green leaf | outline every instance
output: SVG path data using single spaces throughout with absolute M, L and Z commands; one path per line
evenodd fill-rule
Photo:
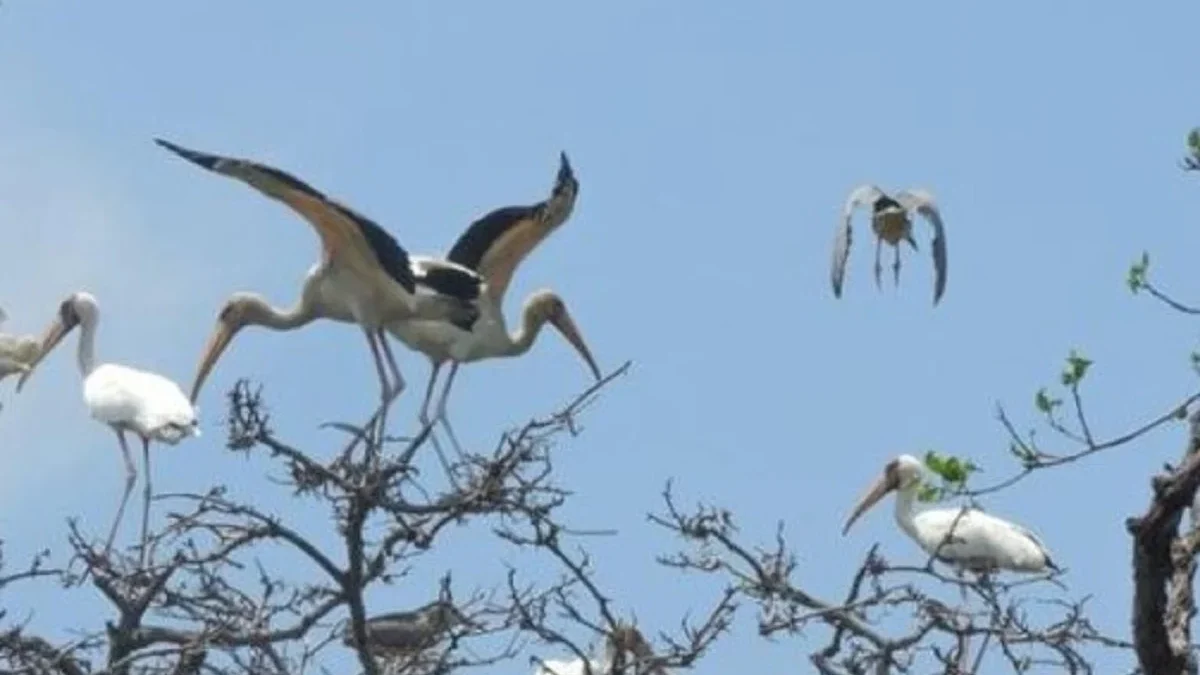
M 1052 397 L 1047 394 L 1045 388 L 1040 388 L 1035 396 L 1035 405 L 1038 410 L 1045 414 L 1050 414 L 1054 409 L 1062 404 L 1062 399 Z
M 971 473 L 978 471 L 978 466 L 972 462 L 955 456 L 943 456 L 932 450 L 925 453 L 925 464 L 932 472 L 941 478 L 943 482 L 955 488 L 960 488 L 965 484 Z
M 1127 283 L 1132 293 L 1136 293 L 1142 289 L 1146 284 L 1146 280 L 1149 263 L 1148 253 L 1144 251 L 1140 259 L 1132 264 L 1127 275 Z
M 1062 385 L 1072 387 L 1077 386 L 1082 381 L 1093 362 L 1085 357 L 1076 352 L 1076 350 L 1071 350 L 1067 360 L 1066 366 L 1062 374 Z
M 923 483 L 920 488 L 917 495 L 919 501 L 925 503 L 938 501 L 941 497 L 940 490 L 936 487 L 927 483 Z

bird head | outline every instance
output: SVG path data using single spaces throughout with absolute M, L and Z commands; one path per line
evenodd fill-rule
M 915 457 L 905 454 L 898 457 L 888 462 L 881 476 L 872 485 L 856 505 L 852 511 L 843 528 L 843 535 L 847 532 L 856 520 L 889 492 L 896 490 L 905 490 L 920 482 L 922 473 L 922 463 Z
M 204 348 L 190 394 L 190 401 L 194 404 L 202 387 L 204 382 L 221 355 L 238 331 L 248 324 L 260 322 L 267 309 L 265 302 L 256 295 L 245 293 L 234 293 L 219 312 L 216 325 Z
M 565 303 L 560 296 L 549 290 L 535 292 L 526 303 L 526 311 L 532 314 L 536 323 L 550 323 L 576 350 L 587 364 L 596 380 L 601 379 L 601 373 L 580 331 L 569 312 Z
M 94 322 L 98 311 L 98 306 L 94 296 L 85 292 L 76 292 L 61 302 L 56 316 L 41 338 L 37 356 L 19 378 L 15 389 L 20 393 L 26 381 L 35 371 L 40 362 L 77 326 L 84 322 Z

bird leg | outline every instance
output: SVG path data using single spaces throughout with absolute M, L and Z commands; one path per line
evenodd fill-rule
M 142 439 L 145 476 L 144 485 L 144 502 L 142 518 L 141 537 L 141 545 L 139 553 L 139 569 L 144 568 L 147 540 L 149 508 L 152 495 L 151 482 L 151 472 L 149 454 L 149 440 L 143 437 Z
M 429 406 L 433 397 L 434 387 L 443 362 L 438 361 L 432 363 L 432 369 L 426 392 L 425 398 L 418 416 L 423 427 L 430 428 L 438 418 L 431 418 L 429 414 Z M 457 491 L 458 487 L 451 467 L 432 427 L 428 436 L 441 463 L 453 488 Z M 454 371 L 451 369 L 451 378 Z
M 350 454 L 359 439 L 367 435 L 369 428 L 375 427 L 374 438 L 376 443 L 382 443 L 382 425 L 379 423 L 385 421 L 386 415 L 386 409 L 390 403 L 389 399 L 390 387 L 379 344 L 377 342 L 377 333 L 371 329 L 364 327 L 364 332 L 374 360 L 380 384 L 380 405 L 368 422 L 363 425 L 361 435 L 347 448 L 346 455 Z
M 894 262 L 892 266 L 894 277 L 894 287 L 898 286 L 900 267 L 901 269 L 900 250 L 899 244 L 894 247 Z
M 874 268 L 874 276 L 877 288 L 877 289 L 881 288 L 881 276 L 882 272 L 881 255 L 882 239 L 878 237 L 876 239 Z
M 453 362 L 439 401 L 436 418 L 440 420 L 445 428 L 453 446 L 460 459 L 465 456 L 461 446 L 458 442 L 448 419 L 447 412 L 447 401 L 450 390 L 459 367 L 459 362 Z
M 126 479 L 123 494 L 115 517 L 109 533 L 105 548 L 105 558 L 108 556 L 129 497 L 136 479 L 137 475 L 123 431 L 116 431 L 122 453 L 126 471 Z
M 405 383 L 389 345 L 386 334 L 380 328 L 376 333 L 376 339 L 380 346 L 388 367 L 392 376 L 392 381 L 390 385 L 386 385 L 379 418 L 377 438 L 381 448 L 386 435 L 386 416 L 389 408 L 405 387 Z

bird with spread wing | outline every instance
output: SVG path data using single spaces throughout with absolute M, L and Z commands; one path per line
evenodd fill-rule
M 840 298 L 851 241 L 852 216 L 857 207 L 870 205 L 872 210 L 871 225 L 876 238 L 874 273 L 877 288 L 881 283 L 882 266 L 880 260 L 882 243 L 886 242 L 894 248 L 893 283 L 898 284 L 900 266 L 900 243 L 905 241 L 915 250 L 919 250 L 913 234 L 912 212 L 920 214 L 929 222 L 933 229 L 932 253 L 935 271 L 934 304 L 938 303 L 944 292 L 947 272 L 946 240 L 942 218 L 932 195 L 927 191 L 918 189 L 904 190 L 890 196 L 874 185 L 860 185 L 851 192 L 844 206 L 834 245 L 831 278 L 834 295 Z

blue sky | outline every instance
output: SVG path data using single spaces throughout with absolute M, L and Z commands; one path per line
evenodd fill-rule
M 876 539 L 893 559 L 923 560 L 881 509 L 842 538 L 842 516 L 889 457 L 933 448 L 970 456 L 993 478 L 1011 468 L 993 405 L 1006 402 L 1021 427 L 1033 422 L 1033 391 L 1056 380 L 1063 356 L 1075 346 L 1097 361 L 1086 390 L 1096 434 L 1113 434 L 1165 409 L 1197 386 L 1187 366 L 1195 326 L 1125 289 L 1126 266 L 1143 248 L 1152 252 L 1154 279 L 1187 295 L 1200 235 L 1193 226 L 1200 186 L 1175 166 L 1200 98 L 1194 83 L 1196 6 L 1191 3 L 931 3 L 657 2 L 360 3 L 351 8 L 316 2 L 95 3 L 71 8 L 15 0 L 0 7 L 0 224 L 5 244 L 0 293 L 12 330 L 40 331 L 68 292 L 89 289 L 102 304 L 98 356 L 188 380 L 219 306 L 232 291 L 254 290 L 289 304 L 319 248 L 307 224 L 249 189 L 191 167 L 151 144 L 152 137 L 277 164 L 380 221 L 412 252 L 442 252 L 474 216 L 499 205 L 534 201 L 549 189 L 560 149 L 569 152 L 583 186 L 573 219 L 530 257 L 510 289 L 509 317 L 527 293 L 548 285 L 563 294 L 605 370 L 632 358 L 635 368 L 587 416 L 587 433 L 560 451 L 559 480 L 577 492 L 569 511 L 578 527 L 619 529 L 619 536 L 592 543 L 602 582 L 646 628 L 672 628 L 683 611 L 705 607 L 719 586 L 684 582 L 652 561 L 675 543 L 644 521 L 671 476 L 686 504 L 701 498 L 735 510 L 749 539 L 767 540 L 783 518 L 809 591 L 840 596 L 850 567 Z M 16 399 L 5 382 L 0 423 L 0 529 L 11 557 L 65 541 L 65 518 L 78 513 L 100 533 L 116 503 L 122 472 L 112 434 L 85 414 L 71 339 Z M 201 400 L 205 437 L 155 455 L 158 490 L 200 489 L 202 479 L 228 481 L 246 494 L 271 488 L 222 447 L 222 391 L 241 375 L 265 382 L 281 433 L 318 453 L 334 438 L 314 429 L 321 420 L 362 418 L 378 391 L 360 332 L 343 325 L 314 325 L 290 337 L 248 330 L 235 341 Z M 1038 530 L 1070 571 L 1071 595 L 1095 594 L 1093 616 L 1104 629 L 1125 630 L 1130 588 L 1125 517 L 1145 508 L 1149 475 L 1180 452 L 1179 426 L 1077 466 L 1035 476 L 985 504 Z M 844 195 L 863 180 L 889 187 L 925 186 L 938 196 L 949 234 L 949 283 L 941 305 L 933 309 L 928 230 L 918 222 L 919 256 L 906 251 L 900 289 L 874 290 L 865 218 L 859 220 L 843 299 L 829 290 L 829 250 Z M 499 431 L 560 404 L 587 383 L 586 371 L 563 341 L 549 333 L 525 359 L 468 366 L 461 372 L 450 408 L 464 442 L 490 443 Z M 455 530 L 444 554 L 405 583 L 369 599 L 372 612 L 423 602 L 447 567 L 466 580 L 499 580 L 512 554 L 479 528 Z M 752 635 L 749 615 L 695 672 L 791 673 L 823 634 L 766 644 Z M 70 612 L 48 605 L 54 589 L 14 591 L 4 602 L 38 608 L 35 624 L 50 626 L 104 608 L 89 589 L 74 592 Z M 425 358 L 404 352 L 401 367 L 413 384 L 427 377 Z M 402 398 L 391 419 L 411 424 L 419 396 Z M 523 660 L 494 672 L 528 672 Z

